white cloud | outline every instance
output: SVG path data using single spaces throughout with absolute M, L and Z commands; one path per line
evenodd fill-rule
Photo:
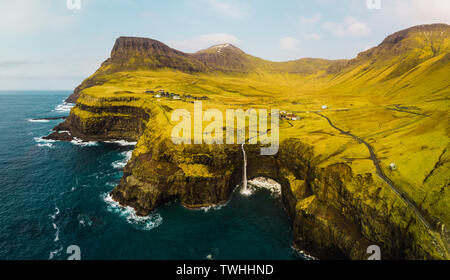
M 211 34 L 207 34 L 203 35 L 193 38 L 185 40 L 179 41 L 172 41 L 168 43 L 175 48 L 185 51 L 192 52 L 207 48 L 217 44 L 228 43 L 235 45 L 239 45 L 242 41 L 233 35 L 222 33 L 215 33 Z
M 249 6 L 246 2 L 234 0 L 206 0 L 206 3 L 214 10 L 220 14 L 227 17 L 236 18 L 244 18 L 249 16 L 250 14 Z
M 309 17 L 305 16 L 300 16 L 300 22 L 303 24 L 314 24 L 320 21 L 321 19 L 322 18 L 320 14 L 317 14 Z
M 323 26 L 326 29 L 330 31 L 335 35 L 341 37 L 351 36 L 355 37 L 368 36 L 371 30 L 365 23 L 358 21 L 352 17 L 346 17 L 343 21 L 339 22 L 331 22 L 329 21 L 324 23 Z
M 403 21 L 406 21 L 414 25 L 418 24 L 441 23 L 450 23 L 450 0 L 396 0 L 394 1 L 386 1 L 386 3 L 383 2 L 383 7 L 388 15 L 394 18 L 399 18 Z
M 17 0 L 13 1 L 0 1 L 0 8 L 1 13 L 0 20 L 0 32 L 7 34 L 26 34 L 44 29 L 56 30 L 54 29 L 62 28 L 68 24 L 73 23 L 77 18 L 72 11 L 67 9 L 65 1 L 61 1 L 59 5 L 55 4 L 55 2 L 50 0 L 33 1 L 25 0 Z
M 313 33 L 305 35 L 305 38 L 309 40 L 318 40 L 322 38 L 322 35 L 321 35 L 317 33 Z
M 298 51 L 299 47 L 298 44 L 299 43 L 298 40 L 292 37 L 285 37 L 281 39 L 280 39 L 279 43 L 280 49 L 284 51 L 293 52 Z

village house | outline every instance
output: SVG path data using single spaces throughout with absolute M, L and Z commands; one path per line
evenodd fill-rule
M 301 120 L 299 119 L 301 118 L 296 115 L 292 113 L 288 113 L 286 114 L 282 114 L 281 117 L 282 118 L 293 121 Z
M 389 166 L 389 168 L 391 171 L 395 171 L 397 169 L 397 165 L 395 163 L 391 163 Z

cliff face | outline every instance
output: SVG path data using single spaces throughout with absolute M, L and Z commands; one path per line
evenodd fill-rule
M 237 170 L 239 149 L 234 146 L 196 146 L 174 147 L 170 141 L 164 141 L 159 143 L 148 153 L 134 157 L 124 170 L 124 176 L 119 185 L 112 193 L 112 197 L 123 205 L 129 205 L 136 209 L 138 214 L 145 215 L 169 200 L 179 199 L 185 206 L 194 208 L 224 203 L 228 200 L 240 178 Z
M 296 139 L 292 139 L 282 142 L 278 155 L 270 157 L 259 155 L 260 146 L 246 145 L 248 160 L 248 179 L 264 176 L 275 180 L 282 185 L 282 197 L 287 213 L 291 217 L 293 225 L 294 247 L 304 250 L 322 259 L 365 259 L 367 247 L 374 244 L 381 247 L 384 259 L 440 259 L 445 255 L 411 210 L 370 173 L 364 174 L 354 174 L 350 166 L 343 163 L 326 166 L 320 165 L 312 147 Z M 242 154 L 239 145 L 194 145 L 176 146 L 168 139 L 159 139 L 150 133 L 141 137 L 156 140 L 145 141 L 148 152 L 135 154 L 124 170 L 124 175 L 120 183 L 112 192 L 112 197 L 121 204 L 134 207 L 139 215 L 147 215 L 153 210 L 167 202 L 177 199 L 187 207 L 201 207 L 225 203 L 236 186 L 242 182 Z
M 328 165 L 320 164 L 312 146 L 303 143 L 298 139 L 289 139 L 281 143 L 279 153 L 275 156 L 260 156 L 260 147 L 256 145 L 245 145 L 248 161 L 248 179 L 264 176 L 275 180 L 282 185 L 282 197 L 287 213 L 291 217 L 293 226 L 294 247 L 309 252 L 320 259 L 367 259 L 366 250 L 369 245 L 377 245 L 381 247 L 384 259 L 436 259 L 445 258 L 445 252 L 423 226 L 411 210 L 377 179 L 371 173 L 355 174 L 350 166 L 344 163 Z M 105 106 L 102 100 L 91 100 L 91 106 L 82 105 L 85 99 L 81 99 L 71 115 L 57 130 L 70 130 L 71 135 L 82 139 L 99 141 L 115 139 L 140 140 L 130 162 L 126 166 L 120 184 L 112 191 L 112 197 L 122 205 L 134 207 L 139 215 L 147 215 L 153 210 L 167 202 L 177 199 L 187 207 L 200 207 L 224 203 L 228 200 L 235 187 L 242 182 L 242 153 L 238 145 L 174 145 L 170 139 L 161 135 L 160 108 L 150 106 L 143 108 L 122 106 L 123 100 L 107 100 L 118 106 Z
M 260 147 L 255 145 L 246 145 L 248 160 L 248 179 L 262 176 L 274 179 L 282 185 L 282 198 L 287 212 L 293 223 L 294 246 L 311 253 L 320 258 L 341 258 L 364 259 L 366 255 L 365 249 L 370 245 L 376 244 L 382 248 L 383 259 L 430 259 L 441 258 L 442 253 L 432 245 L 436 243 L 411 210 L 370 173 L 364 174 L 354 174 L 350 166 L 343 163 L 325 166 L 320 165 L 313 148 L 297 139 L 282 141 L 278 155 L 269 157 L 259 155 Z M 131 160 L 124 169 L 124 175 L 119 184 L 112 193 L 112 197 L 123 205 L 132 206 L 141 215 L 146 215 L 167 201 L 178 199 L 187 207 L 200 207 L 227 202 L 234 188 L 242 181 L 242 155 L 239 145 L 174 145 L 170 139 L 162 137 L 159 133 L 157 117 L 161 113 L 156 107 L 144 109 L 122 106 L 103 106 L 101 101 L 97 100 L 96 106 L 77 105 L 78 114 L 72 114 L 60 129 L 70 129 L 71 135 L 86 140 L 103 140 L 118 139 L 139 140 L 138 146 Z M 141 146 L 145 146 L 145 152 L 140 152 Z M 144 129 L 147 123 L 148 129 Z
M 248 55 L 231 45 L 221 45 L 193 54 L 184 54 L 152 39 L 122 37 L 117 40 L 110 57 L 96 73 L 83 82 L 68 100 L 77 102 L 66 121 L 56 127 L 50 138 L 67 141 L 75 137 L 88 141 L 122 140 L 138 141 L 132 157 L 124 170 L 124 176 L 111 195 L 121 205 L 134 207 L 139 215 L 146 215 L 166 202 L 177 199 L 187 207 L 201 207 L 225 202 L 242 179 L 242 147 L 235 145 L 174 145 L 170 137 L 172 108 L 187 108 L 192 100 L 157 99 L 146 92 L 149 87 L 154 90 L 170 87 L 201 94 L 229 88 L 222 102 L 217 101 L 217 94 L 204 103 L 211 108 L 233 107 L 248 108 L 260 101 L 298 111 L 307 110 L 301 117 L 307 121 L 282 121 L 283 136 L 278 154 L 274 156 L 259 156 L 261 146 L 245 145 L 248 161 L 248 180 L 261 176 L 274 179 L 281 184 L 283 204 L 292 221 L 294 246 L 322 259 L 336 258 L 367 259 L 366 249 L 370 245 L 380 245 L 383 259 L 448 259 L 448 235 L 444 224 L 448 222 L 444 213 L 448 206 L 447 147 L 443 152 L 439 150 L 447 138 L 441 136 L 438 145 L 432 141 L 440 137 L 420 134 L 433 126 L 448 132 L 448 126 L 439 127 L 448 117 L 448 111 L 440 112 L 441 103 L 423 113 L 419 107 L 425 95 L 430 97 L 429 103 L 445 99 L 449 81 L 443 73 L 448 73 L 448 25 L 412 28 L 392 35 L 376 48 L 366 51 L 353 60 L 330 61 L 315 59 L 306 59 L 282 63 L 272 63 Z M 410 139 L 420 139 L 420 152 L 412 153 L 413 160 L 425 153 L 427 159 L 437 154 L 438 160 L 425 179 L 438 188 L 409 191 L 421 211 L 432 213 L 440 218 L 439 233 L 426 227 L 410 207 L 376 175 L 365 148 L 332 129 L 326 121 L 309 113 L 306 108 L 308 98 L 317 99 L 321 102 L 332 102 L 334 92 L 338 92 L 337 97 L 351 100 L 346 109 L 330 113 L 351 130 L 366 132 L 361 126 L 371 127 L 363 139 L 374 144 L 375 152 L 387 157 L 392 152 L 385 147 L 399 138 L 406 143 Z M 431 89 L 420 90 L 420 103 L 409 107 L 382 105 L 380 100 L 391 93 L 385 88 L 398 86 L 409 97 L 409 88 L 420 88 L 425 81 Z M 357 80 L 366 78 L 371 87 L 380 83 L 381 94 L 375 96 L 373 114 L 376 120 L 366 120 L 368 108 L 366 99 L 359 99 L 365 89 Z M 277 75 L 281 73 L 296 73 L 295 79 L 310 75 L 324 79 L 326 94 L 321 96 L 313 92 L 311 96 L 307 95 L 316 85 L 307 80 L 301 92 L 297 92 L 297 85 L 291 75 Z M 265 73 L 261 80 L 242 86 L 238 80 L 249 71 Z M 394 131 L 401 114 L 407 114 L 406 121 L 397 125 L 403 134 L 384 141 L 386 131 Z M 245 92 L 243 99 L 238 93 L 241 89 L 258 91 L 254 96 Z M 425 121 L 423 126 L 418 126 L 409 131 L 404 128 Z M 364 104 L 353 113 L 350 108 L 360 102 Z M 272 80 L 276 83 L 278 95 L 272 93 Z M 346 91 L 359 90 L 357 95 L 346 96 Z M 432 73 L 430 81 L 425 79 L 423 73 Z M 169 68 L 178 72 L 164 73 L 164 68 Z M 392 173 L 400 183 L 405 178 Z M 277 73 L 274 79 L 266 74 L 273 72 Z M 397 113 L 391 118 L 383 118 L 393 112 Z M 432 203 L 427 201 L 427 196 L 434 197 Z M 382 82 L 394 79 L 388 86 Z M 356 124 L 348 123 L 350 117 Z M 201 76 L 205 71 L 210 76 Z M 231 76 L 220 76 L 230 72 Z

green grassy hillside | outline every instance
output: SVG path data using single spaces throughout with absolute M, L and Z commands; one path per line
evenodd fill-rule
M 450 137 L 450 25 L 435 24 L 414 27 L 390 35 L 379 45 L 360 54 L 355 59 L 333 61 L 318 59 L 303 59 L 287 62 L 272 62 L 254 57 L 229 44 L 218 45 L 192 54 L 183 53 L 154 40 L 140 38 L 122 37 L 117 40 L 109 59 L 105 61 L 97 72 L 87 79 L 79 86 L 70 100 L 78 100 L 72 114 L 87 119 L 105 114 L 85 111 L 80 105 L 90 107 L 103 106 L 133 106 L 163 112 L 157 123 L 148 123 L 148 129 L 159 129 L 161 137 L 170 137 L 171 129 L 175 124 L 170 121 L 172 110 L 180 108 L 193 110 L 192 99 L 155 98 L 153 94 L 145 92 L 163 89 L 168 92 L 196 97 L 208 97 L 203 102 L 203 109 L 214 108 L 224 111 L 231 108 L 275 108 L 296 114 L 301 119 L 296 121 L 281 120 L 280 136 L 282 141 L 294 138 L 312 146 L 323 167 L 338 163 L 347 163 L 355 174 L 371 174 L 376 177 L 376 170 L 366 147 L 352 138 L 340 133 L 316 112 L 327 117 L 338 127 L 362 139 L 372 146 L 384 172 L 420 209 L 448 226 L 450 222 L 450 158 L 449 149 Z M 149 140 L 144 135 L 135 150 L 134 157 L 149 152 Z M 396 170 L 389 169 L 390 163 L 395 163 Z

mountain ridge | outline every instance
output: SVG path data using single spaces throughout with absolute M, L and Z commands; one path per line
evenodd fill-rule
M 281 183 L 283 203 L 293 222 L 293 246 L 320 258 L 344 257 L 354 259 L 365 259 L 367 246 L 379 243 L 384 259 L 449 259 L 450 226 L 448 175 L 450 159 L 449 139 L 450 71 L 450 38 L 447 25 L 437 24 L 410 28 L 390 35 L 377 46 L 361 53 L 355 59 L 331 61 L 318 59 L 303 59 L 287 62 L 270 62 L 244 53 L 225 43 L 193 54 L 182 53 L 156 40 L 124 37 L 119 40 L 109 59 L 77 89 L 80 95 L 68 118 L 56 127 L 48 139 L 58 140 L 107 141 L 125 140 L 137 143 L 130 160 L 126 166 L 120 183 L 110 195 L 123 206 L 133 207 L 139 215 L 146 215 L 169 200 L 177 199 L 187 207 L 203 207 L 225 203 L 242 179 L 242 145 L 175 145 L 172 140 L 174 131 L 180 131 L 172 113 L 179 109 L 192 113 L 195 109 L 195 100 L 201 100 L 202 110 L 213 109 L 224 114 L 229 109 L 279 109 L 281 114 L 279 125 L 279 153 L 273 157 L 260 156 L 260 145 L 246 144 L 247 178 L 266 177 Z
M 274 73 L 286 73 L 304 76 L 323 73 L 333 75 L 340 75 L 364 64 L 368 64 L 370 68 L 378 68 L 385 67 L 388 63 L 397 65 L 385 79 L 391 79 L 399 76 L 412 69 L 421 63 L 450 49 L 450 26 L 446 24 L 432 24 L 411 27 L 394 33 L 388 36 L 377 46 L 362 52 L 352 59 L 331 60 L 318 58 L 304 58 L 283 62 L 274 62 L 250 55 L 232 44 L 226 43 L 217 45 L 192 53 L 186 53 L 175 49 L 157 40 L 140 37 L 130 37 L 122 36 L 117 39 L 114 45 L 110 56 L 95 73 L 83 82 L 66 101 L 74 103 L 84 88 L 102 84 L 104 80 L 102 76 L 122 71 L 155 70 L 167 68 L 188 73 L 214 73 L 218 72 L 229 74 Z

